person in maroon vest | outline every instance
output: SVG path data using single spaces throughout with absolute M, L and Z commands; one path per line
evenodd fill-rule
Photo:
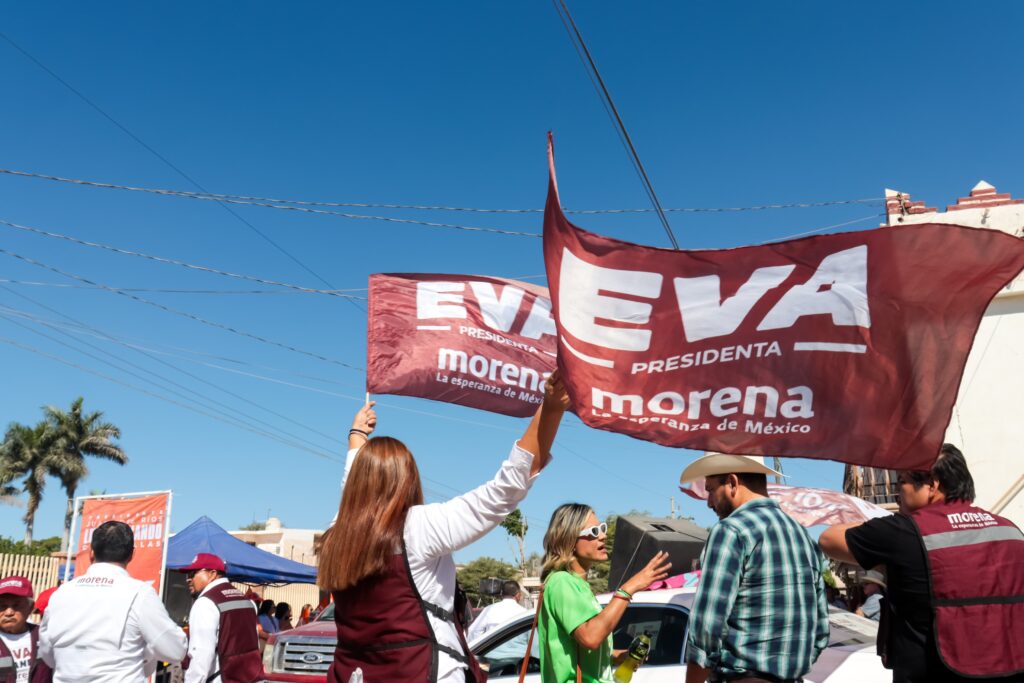
M 868 568 L 885 564 L 888 575 L 888 594 L 883 600 L 879 637 L 879 651 L 886 667 L 893 670 L 893 683 L 937 683 L 969 681 L 980 678 L 1004 681 L 1024 681 L 1024 535 L 1012 522 L 974 506 L 975 485 L 962 453 L 955 446 L 944 444 L 930 472 L 907 471 L 899 473 L 900 513 L 859 524 L 835 525 L 824 532 L 819 540 L 822 550 L 831 558 Z
M 185 669 L 185 683 L 255 683 L 263 678 L 262 658 L 260 654 L 256 612 L 254 605 L 243 592 L 233 587 L 227 579 L 225 564 L 221 558 L 213 554 L 199 553 L 191 564 L 179 570 L 186 572 L 189 590 L 196 598 L 189 615 L 189 632 L 188 655 L 183 665 Z
M 370 436 L 377 423 L 372 401 L 357 412 L 350 435 L 348 461 L 342 483 L 343 491 L 335 524 L 326 532 L 320 556 L 318 583 L 334 595 L 338 642 L 328 677 L 329 683 L 348 683 L 355 669 L 361 669 L 366 682 L 447 683 L 483 682 L 486 678 L 465 642 L 464 601 L 459 600 L 452 552 L 471 544 L 496 527 L 525 497 L 533 481 L 550 459 L 550 449 L 569 399 L 557 373 L 548 379 L 542 404 L 495 478 L 470 492 L 443 503 L 425 505 L 417 465 L 407 447 L 395 438 Z
M 0 683 L 50 683 L 52 679 L 52 670 L 41 660 L 37 658 L 38 648 L 38 627 L 27 620 L 33 609 L 33 589 L 29 579 L 21 576 L 10 576 L 0 580 Z

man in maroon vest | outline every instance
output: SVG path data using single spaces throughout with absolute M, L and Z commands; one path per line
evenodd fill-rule
M 37 657 L 38 649 L 38 627 L 27 620 L 33 609 L 33 588 L 28 578 L 19 576 L 10 576 L 0 580 L 0 683 L 49 683 L 52 679 L 52 672 L 48 666 Z
M 946 443 L 930 472 L 903 472 L 899 474 L 900 513 L 859 524 L 832 526 L 821 535 L 820 546 L 829 557 L 868 568 L 884 564 L 888 573 L 888 596 L 883 600 L 879 647 L 886 667 L 893 670 L 893 683 L 967 681 L 980 678 L 1004 681 L 1024 681 L 1024 535 L 1012 522 L 974 506 L 974 483 L 962 453 L 956 447 Z
M 185 662 L 185 683 L 255 683 L 263 679 L 262 658 L 259 651 L 256 613 L 253 603 L 227 581 L 225 562 L 215 554 L 199 553 L 191 564 L 179 570 L 186 572 L 189 590 L 196 598 L 189 616 L 189 635 L 188 656 Z

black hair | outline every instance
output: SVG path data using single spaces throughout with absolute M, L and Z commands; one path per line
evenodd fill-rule
M 522 592 L 519 583 L 513 580 L 506 580 L 502 586 L 502 598 L 514 598 Z
M 962 452 L 954 445 L 947 443 L 942 445 L 938 458 L 932 467 L 930 471 L 913 471 L 908 473 L 908 478 L 916 489 L 933 480 L 938 481 L 939 486 L 944 495 L 947 502 L 960 502 L 973 503 L 976 496 L 973 478 L 967 466 L 966 460 Z
M 274 601 L 269 599 L 264 599 L 260 604 L 258 610 L 258 614 L 261 615 L 273 616 L 275 605 Z
M 288 614 L 291 609 L 289 604 L 285 602 L 277 603 L 274 616 L 279 620 L 284 619 Z
M 744 486 L 754 492 L 759 494 L 766 495 L 767 489 L 767 475 L 763 473 L 731 473 L 736 476 L 739 482 Z M 715 475 L 723 483 L 728 474 Z
M 120 564 L 127 564 L 132 558 L 134 551 L 134 537 L 131 527 L 124 522 L 116 521 L 108 521 L 97 527 L 93 533 L 91 543 L 96 562 L 108 562 Z

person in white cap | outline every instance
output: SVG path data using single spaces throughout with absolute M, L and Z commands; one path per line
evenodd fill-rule
M 151 583 L 132 578 L 126 570 L 134 552 L 134 536 L 130 526 L 120 521 L 107 521 L 93 532 L 90 554 L 92 563 L 84 574 L 65 584 L 53 595 L 39 630 L 39 658 L 54 669 L 53 683 L 143 683 L 153 672 L 158 661 L 180 662 L 186 655 L 186 637 L 184 631 L 172 621 Z
M 722 520 L 711 529 L 702 557 L 701 580 L 692 606 L 685 652 L 687 683 L 709 681 L 771 681 L 776 683 L 801 681 L 829 641 L 828 609 L 823 578 L 824 559 L 806 530 L 782 511 L 778 504 L 767 496 L 767 474 L 780 475 L 765 465 L 762 457 L 708 453 L 683 470 L 680 484 L 703 478 L 709 495 L 708 504 Z

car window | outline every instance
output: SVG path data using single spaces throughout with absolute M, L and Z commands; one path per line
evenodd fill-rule
M 332 602 L 325 608 L 317 618 L 316 621 L 333 620 L 335 607 L 335 603 Z
M 627 649 L 635 637 L 645 632 L 651 635 L 651 649 L 646 665 L 680 664 L 682 657 L 682 651 L 688 619 L 687 613 L 678 607 L 667 605 L 630 605 L 626 612 L 613 632 L 613 649 Z
M 496 640 L 489 642 L 475 654 L 478 659 L 489 671 L 488 679 L 505 676 L 510 677 L 518 676 L 526 648 L 532 623 L 532 617 L 503 631 Z M 531 674 L 540 672 L 538 637 L 535 633 L 528 669 Z
M 873 621 L 849 612 L 835 608 L 830 608 L 829 612 L 830 632 L 830 638 L 829 647 L 846 646 L 862 646 L 874 644 L 877 640 L 878 622 Z

